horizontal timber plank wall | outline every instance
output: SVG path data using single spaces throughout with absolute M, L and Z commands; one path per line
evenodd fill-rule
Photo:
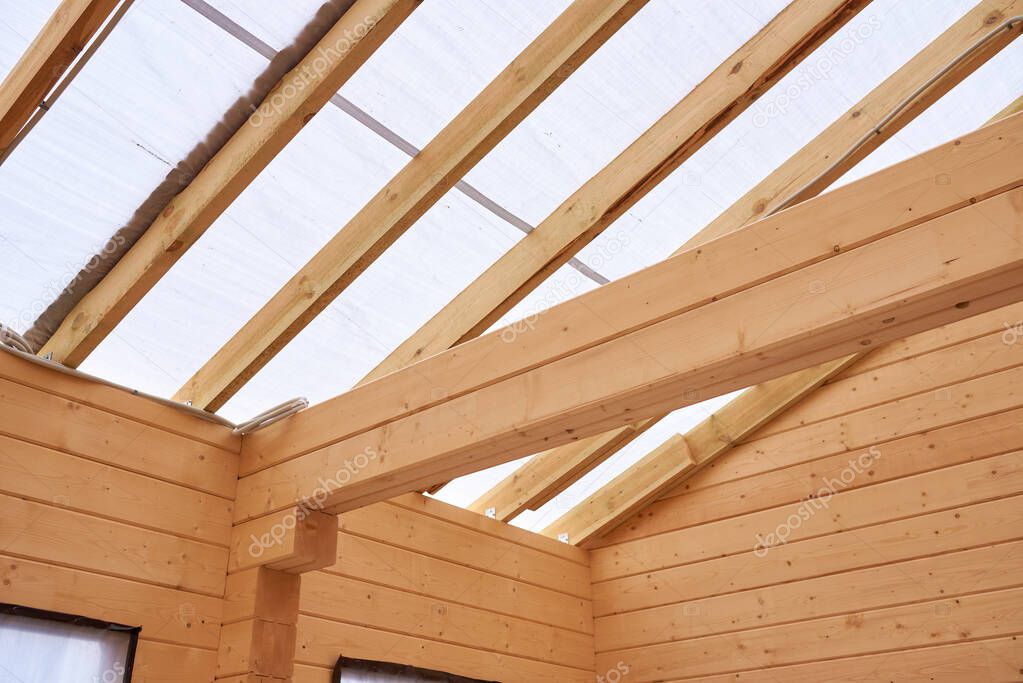
M 340 655 L 408 664 L 484 680 L 517 681 L 591 681 L 593 677 L 593 634 L 588 552 L 416 494 L 410 494 L 341 515 L 337 564 L 327 569 L 302 575 L 294 683 L 329 683 L 331 669 Z
M 1016 304 L 880 347 L 721 458 L 591 545 L 596 672 L 628 670 L 629 681 L 796 681 L 1018 681 L 1023 665 L 1023 304 Z
M 229 429 L 92 381 L 76 378 L 0 352 L 0 601 L 142 627 L 133 678 L 136 683 L 192 683 L 214 679 L 240 441 Z

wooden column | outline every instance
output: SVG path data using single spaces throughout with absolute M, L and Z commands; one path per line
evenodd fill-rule
M 302 573 L 335 564 L 337 556 L 338 520 L 337 516 L 297 506 L 283 513 L 233 527 L 224 606 L 224 618 L 218 655 L 216 680 L 234 683 L 255 683 L 290 681 L 294 662 L 299 601 Z

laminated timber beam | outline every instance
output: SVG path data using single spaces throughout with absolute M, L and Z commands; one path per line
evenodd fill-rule
M 310 260 L 178 391 L 174 398 L 216 411 L 390 246 L 630 18 L 648 0 L 576 0 L 524 50 Z
M 864 8 L 866 0 L 795 0 L 702 81 L 623 152 L 575 192 L 552 213 L 371 371 L 363 383 L 477 337 L 606 229 L 801 62 L 807 56 Z M 533 500 L 550 490 L 565 486 L 645 430 L 629 427 L 618 432 L 615 439 L 557 455 L 564 467 L 542 467 L 543 457 L 513 475 L 512 488 L 541 489 L 527 498 Z M 482 513 L 491 505 L 481 500 L 469 508 Z M 497 508 L 497 519 L 507 520 L 503 505 Z M 442 487 L 442 483 L 430 488 L 431 493 Z
M 261 431 L 255 447 L 265 453 L 287 453 L 293 458 L 240 478 L 235 520 L 246 521 L 300 504 L 331 512 L 344 511 L 693 403 L 692 395 L 718 395 L 1023 299 L 1022 189 L 1023 115 L 1018 115 L 734 232 L 547 311 L 529 332 L 510 341 L 497 331 L 369 383 Z M 817 282 L 826 283 L 826 295 L 815 294 Z
M 977 43 L 1008 19 L 1023 12 L 1023 3 L 1018 0 L 985 0 L 971 10 L 815 138 L 688 241 L 676 252 L 693 247 L 817 194 L 947 93 L 1020 34 L 1020 24 L 1001 30 L 977 48 Z M 582 441 L 539 453 L 469 506 L 480 513 L 492 507 L 498 519 L 509 520 L 526 509 L 537 509 L 665 416 L 659 416 Z M 947 69 L 962 54 L 969 56 Z M 1009 114 L 1009 108 L 997 118 Z
M 860 358 L 861 354 L 851 354 L 823 364 L 765 382 L 744 392 L 684 435 L 677 434 L 667 440 L 544 529 L 539 533 L 552 538 L 567 538 L 567 542 L 580 545 L 609 531 L 641 509 L 665 490 L 691 475 L 749 435 Z
M 0 86 L 0 159 L 50 91 L 84 49 L 94 34 L 113 12 L 120 0 L 62 0 L 48 21 Z
M 775 379 L 752 388 L 724 406 L 685 435 L 676 435 L 653 450 L 542 530 L 542 534 L 552 538 L 561 538 L 567 535 L 571 543 L 583 544 L 612 530 L 666 491 L 692 476 L 700 469 L 785 411 L 811 394 L 833 377 L 873 351 L 869 350 Z M 1022 96 L 995 115 L 987 124 L 993 123 L 1023 110 Z
M 865 0 L 795 0 L 770 21 L 625 150 L 575 192 L 529 234 L 506 253 L 371 371 L 362 382 L 371 380 L 480 335 L 646 195 L 868 4 Z M 528 484 L 542 492 L 565 486 L 610 454 L 641 434 L 643 429 L 629 428 L 618 433 L 616 438 L 557 458 L 569 465 L 563 468 L 534 467 L 516 474 L 513 486 L 518 488 Z M 483 513 L 489 504 L 470 508 Z M 443 486 L 442 482 L 429 490 L 434 492 Z
M 865 0 L 796 0 L 784 9 L 611 162 L 575 192 L 552 213 L 371 371 L 361 382 L 372 380 L 480 335 L 548 277 L 566 263 L 759 98 L 868 4 Z M 640 430 L 629 430 L 622 435 L 639 436 Z M 589 453 L 585 458 L 592 462 L 600 453 Z
M 38 354 L 51 354 L 55 361 L 76 368 L 180 258 L 302 128 L 411 13 L 420 0 L 357 0 L 303 60 L 282 78 L 247 121 L 179 194 L 170 201 L 155 221 L 101 281 L 79 301 Z

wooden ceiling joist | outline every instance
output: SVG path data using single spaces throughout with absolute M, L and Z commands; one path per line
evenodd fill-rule
M 1023 115 L 1017 115 L 822 196 L 808 201 L 549 310 L 530 331 L 510 341 L 496 331 L 363 386 L 262 430 L 259 447 L 295 457 L 240 479 L 235 516 L 240 522 L 305 502 L 334 513 L 344 511 L 686 405 L 975 314 L 1023 299 L 1022 189 Z
M 724 406 L 684 436 L 678 435 L 660 445 L 545 528 L 541 533 L 553 538 L 568 536 L 572 544 L 583 544 L 614 529 L 663 493 L 695 474 L 699 469 L 725 453 L 752 433 L 807 397 L 832 378 L 873 351 L 868 350 L 776 379 L 752 388 Z M 1023 111 L 1023 96 L 992 117 L 989 124 Z M 686 452 L 691 456 L 691 466 L 677 460 L 676 455 L 683 447 L 677 443 L 677 438 L 683 438 Z
M 986 0 L 975 7 L 760 183 L 684 244 L 676 253 L 703 243 L 815 195 L 895 134 L 1019 35 L 1019 27 L 1004 31 L 975 51 L 957 67 L 942 73 L 943 69 L 1003 21 L 1023 11 L 1023 2 L 1008 0 Z M 494 507 L 499 519 L 510 519 L 526 509 L 536 509 L 659 420 L 656 418 L 601 434 L 586 440 L 538 454 L 474 502 L 470 508 L 480 511 Z M 899 104 L 916 95 L 911 104 L 887 120 Z M 941 77 L 928 86 L 928 82 L 937 74 Z
M 0 158 L 52 89 L 86 46 L 95 33 L 115 9 L 120 0 L 62 0 L 48 21 L 0 86 Z
M 174 395 L 199 407 L 216 411 L 399 237 L 645 4 L 647 0 L 576 0 L 522 52 L 308 262 Z
M 182 192 L 172 199 L 144 234 L 97 285 L 80 300 L 39 353 L 76 368 L 237 197 L 418 5 L 418 0 L 357 0 L 308 55 L 273 88 L 262 104 Z

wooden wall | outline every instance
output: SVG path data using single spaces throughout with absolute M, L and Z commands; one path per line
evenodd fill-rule
M 337 565 L 302 577 L 295 683 L 325 683 L 338 655 L 398 662 L 502 681 L 584 681 L 596 674 L 607 680 L 793 681 L 884 680 L 899 681 L 1018 680 L 1023 663 L 1023 442 L 1023 338 L 1005 327 L 1023 319 L 1021 304 L 882 347 L 723 458 L 601 540 L 589 553 L 414 494 L 342 515 Z M 98 384 L 72 378 L 0 353 L 0 600 L 143 626 L 135 681 L 210 681 L 216 664 L 239 441 L 225 429 Z M 789 537 L 767 549 L 755 544 L 784 527 Z
M 485 680 L 516 681 L 591 681 L 593 676 L 593 632 L 587 552 L 419 495 L 413 494 L 342 515 L 337 564 L 329 569 L 303 575 L 294 683 L 326 683 L 338 655 L 410 664 Z
M 143 626 L 134 680 L 143 683 L 212 681 L 216 667 L 240 441 L 226 429 L 100 384 L 70 377 L 0 352 L 0 601 Z M 593 632 L 588 552 L 416 495 L 410 495 L 342 516 L 337 565 L 302 576 L 295 683 L 326 682 L 339 654 L 448 670 L 465 676 L 506 681 L 585 681 L 593 675 Z
M 824 682 L 829 681 L 1019 681 L 1023 670 L 1023 339 L 1010 328 L 1023 319 L 1023 305 L 1015 305 L 879 348 L 792 410 L 598 542 L 591 553 L 597 673 L 627 666 L 627 681 L 675 680 Z
M 0 352 L 0 601 L 142 626 L 133 681 L 189 683 L 212 680 L 217 654 L 228 545 L 240 442 L 228 429 L 99 384 L 73 378 Z

